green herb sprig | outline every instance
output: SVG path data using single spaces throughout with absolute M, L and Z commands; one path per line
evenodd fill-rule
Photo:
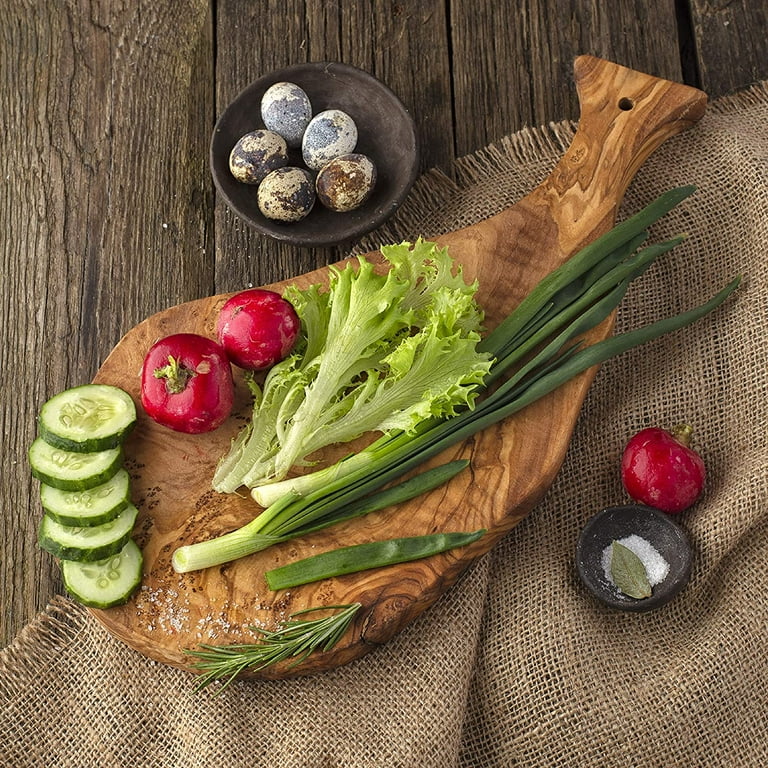
M 195 690 L 199 691 L 217 681 L 222 683 L 217 691 L 218 695 L 241 674 L 246 671 L 258 671 L 289 659 L 293 660 L 289 667 L 297 666 L 316 650 L 328 651 L 335 646 L 347 630 L 361 606 L 360 602 L 346 605 L 320 606 L 297 611 L 275 630 L 267 630 L 257 627 L 249 627 L 261 635 L 260 642 L 248 644 L 217 645 L 201 644 L 198 649 L 189 649 L 187 654 L 199 660 L 191 666 L 202 673 Z M 311 619 L 300 619 L 296 617 L 319 611 L 339 611 L 333 614 Z

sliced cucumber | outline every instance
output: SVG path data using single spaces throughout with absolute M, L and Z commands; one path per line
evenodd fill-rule
M 69 561 L 63 561 L 61 567 L 64 584 L 68 592 L 78 601 L 84 605 L 97 608 L 107 608 L 126 603 L 141 582 L 142 577 L 143 557 L 140 548 L 130 538 L 119 552 L 101 561 L 88 563 Z
M 87 384 L 68 389 L 54 396 L 43 405 L 39 415 L 39 434 L 49 444 L 65 450 L 88 453 L 110 449 L 121 444 L 136 422 L 136 409 L 133 400 L 124 390 L 110 385 L 98 384 Z
M 60 489 L 41 483 L 40 494 L 43 508 L 48 515 L 61 525 L 70 526 L 91 526 L 98 525 L 114 520 L 130 501 L 130 479 L 127 470 L 120 468 L 115 475 L 106 482 L 89 489 L 72 491 Z
M 72 560 L 82 562 L 93 562 L 107 558 L 119 552 L 131 536 L 138 512 L 135 506 L 128 504 L 113 521 L 94 526 L 77 527 L 61 525 L 48 515 L 44 515 L 39 528 L 38 541 L 42 549 L 62 560 Z
M 33 442 L 29 450 L 29 459 L 33 476 L 45 484 L 64 490 L 85 490 L 101 484 L 113 477 L 122 465 L 123 454 L 120 446 L 106 450 L 86 453 L 68 451 L 51 445 L 39 436 Z

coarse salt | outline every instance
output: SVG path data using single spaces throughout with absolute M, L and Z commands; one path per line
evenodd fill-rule
M 669 564 L 653 545 L 642 537 L 636 534 L 632 534 L 617 541 L 633 552 L 641 561 L 645 569 L 648 582 L 652 587 L 660 583 L 666 578 L 669 571 Z M 608 581 L 615 586 L 611 573 L 612 553 L 612 548 L 610 543 L 602 552 L 601 563 L 604 573 Z

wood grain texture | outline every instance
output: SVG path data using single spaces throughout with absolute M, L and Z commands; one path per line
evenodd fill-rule
M 708 91 L 712 97 L 726 94 L 765 77 L 768 70 L 768 4 L 763 0 L 690 0 L 690 18 L 699 86 Z
M 339 250 L 290 249 L 253 234 L 218 202 L 214 210 L 206 150 L 215 118 L 242 85 L 267 70 L 304 60 L 339 60 L 365 68 L 383 79 L 412 111 L 421 131 L 422 169 L 437 166 L 450 175 L 452 160 L 520 128 L 578 116 L 575 94 L 570 82 L 572 58 L 590 52 L 652 74 L 678 80 L 679 47 L 674 9 L 690 20 L 686 45 L 696 56 L 692 81 L 715 95 L 768 76 L 768 36 L 765 32 L 765 3 L 743 0 L 732 2 L 633 0 L 599 3 L 594 0 L 425 0 L 337 0 L 331 4 L 313 0 L 182 0 L 174 4 L 129 0 L 0 0 L 0 251 L 2 255 L 0 405 L 3 482 L 0 486 L 0 643 L 7 644 L 61 587 L 56 567 L 35 545 L 40 508 L 25 456 L 40 403 L 64 387 L 89 380 L 121 335 L 140 320 L 178 302 L 292 277 L 340 258 Z
M 8 640 L 61 586 L 56 565 L 36 545 L 39 510 L 37 487 L 29 478 L 25 452 L 34 435 L 36 411 L 46 398 L 67 386 L 89 380 L 122 334 L 147 314 L 175 302 L 212 292 L 213 282 L 209 233 L 212 192 L 206 173 L 207 119 L 212 114 L 210 42 L 211 20 L 207 3 L 190 1 L 168 10 L 155 3 L 12 3 L 3 8 L 0 39 L 4 84 L 0 91 L 4 141 L 0 164 L 5 191 L 2 234 L 4 244 L 3 337 L 3 453 L 14 458 L 4 477 L 0 535 L 5 543 L 0 591 L 3 596 L 1 635 Z
M 177 575 L 170 560 L 176 547 L 220 535 L 249 522 L 259 511 L 247 495 L 217 494 L 211 490 L 212 472 L 249 411 L 247 388 L 240 381 L 237 412 L 223 428 L 211 434 L 188 438 L 158 426 L 143 415 L 125 450 L 139 516 L 137 536 L 146 558 L 142 588 L 126 606 L 93 613 L 116 636 L 157 661 L 188 668 L 185 652 L 201 642 L 223 644 L 254 642 L 250 624 L 274 630 L 288 614 L 312 607 L 360 602 L 363 607 L 354 625 L 335 648 L 297 664 L 282 664 L 254 674 L 276 678 L 320 671 L 353 660 L 386 641 L 440 597 L 476 557 L 485 552 L 526 515 L 548 489 L 563 460 L 582 403 L 595 372 L 593 368 L 511 418 L 442 453 L 439 463 L 461 456 L 470 459 L 470 470 L 433 492 L 409 502 L 260 552 L 217 568 Z M 480 223 L 438 238 L 461 266 L 467 281 L 479 281 L 478 301 L 485 310 L 488 328 L 496 326 L 547 273 L 561 264 L 567 256 L 611 227 L 624 193 L 638 167 L 662 141 L 694 124 L 704 113 L 707 98 L 703 92 L 590 57 L 578 57 L 574 68 L 581 106 L 579 128 L 570 147 L 547 180 L 511 208 Z M 265 570 L 314 553 L 356 543 L 442 531 L 473 531 L 484 527 L 488 533 L 472 546 L 410 563 L 330 579 L 289 590 L 269 591 L 264 581 Z M 126 335 L 103 365 L 96 380 L 120 386 L 139 399 L 139 381 L 125 372 L 137 370 L 154 338 L 183 330 L 214 336 L 217 313 L 228 294 L 180 305 L 153 316 Z M 290 280 L 303 286 L 327 282 L 327 269 Z M 612 321 L 605 321 L 589 338 L 603 338 L 611 333 Z
M 494 3 L 477 3 L 469 0 L 450 3 L 453 51 L 456 122 L 456 155 L 463 156 L 525 126 L 537 126 L 554 119 L 578 119 L 579 107 L 572 81 L 572 62 L 577 55 L 592 54 L 659 77 L 679 81 L 681 73 L 677 48 L 674 3 L 666 0 L 651 4 L 627 0 L 605 3 L 568 0 L 554 4 L 544 0 L 503 1 Z

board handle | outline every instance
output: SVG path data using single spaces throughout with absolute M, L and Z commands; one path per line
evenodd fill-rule
M 705 113 L 708 97 L 702 90 L 649 75 L 593 56 L 581 55 L 574 60 L 574 76 L 580 107 L 579 124 L 571 144 L 551 174 L 546 189 L 549 205 L 568 209 L 567 219 L 576 223 L 579 219 L 600 220 L 608 208 L 615 212 L 636 172 L 649 155 L 664 141 L 694 125 Z

